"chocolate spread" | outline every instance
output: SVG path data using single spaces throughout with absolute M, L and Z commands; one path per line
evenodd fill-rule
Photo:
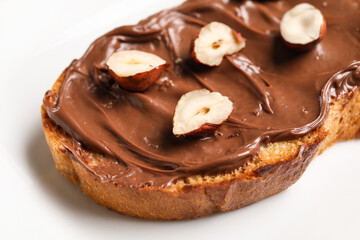
M 71 156 L 103 181 L 134 187 L 149 186 L 166 186 L 173 183 L 178 179 L 197 174 L 214 174 L 233 171 L 240 168 L 258 154 L 261 145 L 269 142 L 296 139 L 321 126 L 328 115 L 331 101 L 350 92 L 360 85 L 360 0 L 307 0 L 322 12 L 327 22 L 327 32 L 322 41 L 309 51 L 302 52 L 294 51 L 283 44 L 279 32 L 279 24 L 283 14 L 302 0 L 267 1 L 191 0 L 178 7 L 160 12 L 135 25 L 117 28 L 96 40 L 89 48 L 82 58 L 73 61 L 66 71 L 59 96 L 55 102 L 51 102 L 48 97 L 44 97 L 44 104 L 50 118 L 76 140 L 72 146 L 65 145 Z M 177 102 L 184 93 L 201 88 L 219 92 L 233 101 L 234 109 L 228 120 L 217 131 L 214 135 L 201 138 L 175 137 L 172 132 L 172 119 Z M 110 55 L 116 51 L 134 49 L 153 53 L 172 64 L 146 92 L 131 92 L 123 90 L 111 77 L 105 64 Z M 245 49 L 238 53 L 225 57 L 221 65 L 213 68 L 201 67 L 193 62 L 189 56 L 191 44 L 201 27 L 212 21 L 225 23 L 239 32 L 247 39 Z M 90 166 L 85 150 L 98 153 L 101 164 Z

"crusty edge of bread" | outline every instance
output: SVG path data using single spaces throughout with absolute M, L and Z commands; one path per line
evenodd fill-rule
M 41 107 L 42 120 L 44 133 L 57 169 L 63 175 L 72 183 L 80 183 L 81 190 L 99 204 L 123 214 L 148 219 L 162 219 L 167 220 L 190 219 L 211 214 L 218 211 L 228 211 L 243 207 L 273 195 L 287 188 L 296 182 L 301 176 L 313 158 L 338 141 L 352 139 L 360 134 L 360 93 L 359 88 L 353 92 L 343 96 L 332 103 L 329 115 L 322 127 L 297 140 L 272 143 L 263 146 L 258 156 L 247 165 L 230 173 L 213 176 L 194 176 L 178 181 L 172 185 L 164 188 L 150 187 L 135 188 L 118 185 L 108 182 L 103 182 L 76 161 L 72 160 L 68 152 L 61 142 L 70 142 L 74 140 L 49 119 L 44 106 Z M 64 76 L 64 72 L 55 83 L 51 91 L 56 94 L 60 89 Z

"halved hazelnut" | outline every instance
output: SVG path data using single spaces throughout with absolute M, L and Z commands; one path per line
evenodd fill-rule
M 311 5 L 306 3 L 302 3 L 297 5 L 285 13 L 281 21 L 280 26 L 280 32 L 283 39 L 286 45 L 292 48 L 303 50 L 307 49 L 311 47 L 317 43 L 325 35 L 326 31 L 326 22 L 324 17 L 318 9 Z
M 245 39 L 237 32 L 228 26 L 222 23 L 216 22 L 211 22 L 203 27 L 194 41 L 193 46 L 192 52 L 192 56 L 196 61 L 208 66 L 216 66 L 220 65 L 224 56 L 233 54 L 239 51 L 245 47 Z
M 150 87 L 160 76 L 163 71 L 169 66 L 166 61 L 159 57 L 151 53 L 135 50 L 124 50 L 113 53 L 109 58 L 106 63 L 109 69 L 110 74 L 114 77 L 115 81 L 123 88 L 130 91 L 143 91 Z
M 189 92 L 183 95 L 177 103 L 173 120 L 173 134 L 177 136 L 185 135 L 186 136 L 202 136 L 211 134 L 227 120 L 233 109 L 233 103 L 226 97 L 217 92 L 213 92 L 203 89 Z

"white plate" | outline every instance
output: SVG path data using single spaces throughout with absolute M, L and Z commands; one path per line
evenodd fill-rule
M 132 24 L 145 17 L 162 9 L 176 5 L 182 1 L 155 0 L 149 1 L 142 0 L 122 1 L 111 0 L 101 1 L 90 0 L 66 1 L 0 1 L 0 157 L 0 196 L 0 239 L 182 239 L 205 238 L 268 239 L 359 239 L 360 212 L 359 155 L 359 141 L 341 143 L 331 148 L 313 162 L 300 180 L 286 191 L 248 207 L 238 210 L 189 221 L 167 222 L 153 222 L 123 216 L 99 206 L 81 193 L 79 187 L 70 183 L 56 171 L 43 135 L 40 120 L 40 107 L 43 95 L 73 58 L 78 58 L 95 38 L 119 25 Z

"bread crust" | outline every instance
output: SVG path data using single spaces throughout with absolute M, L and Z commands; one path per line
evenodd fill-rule
M 99 204 L 123 214 L 146 219 L 159 219 L 168 220 L 191 219 L 208 215 L 215 212 L 234 210 L 251 204 L 275 194 L 289 187 L 299 179 L 311 161 L 313 157 L 321 153 L 328 147 L 340 140 L 348 140 L 360 135 L 360 92 L 358 88 L 351 92 L 332 102 L 329 114 L 322 127 L 297 140 L 272 143 L 263 146 L 258 156 L 251 161 L 248 165 L 231 173 L 212 176 L 194 176 L 178 181 L 172 185 L 164 188 L 151 186 L 138 188 L 118 185 L 103 181 L 94 175 L 76 160 L 71 158 L 71 153 L 65 149 L 64 142 L 72 144 L 74 140 L 50 119 L 43 105 L 41 109 L 41 113 L 44 133 L 57 169 L 63 175 L 72 183 L 80 183 L 81 190 Z M 64 77 L 65 70 L 52 87 L 51 94 L 58 94 Z

